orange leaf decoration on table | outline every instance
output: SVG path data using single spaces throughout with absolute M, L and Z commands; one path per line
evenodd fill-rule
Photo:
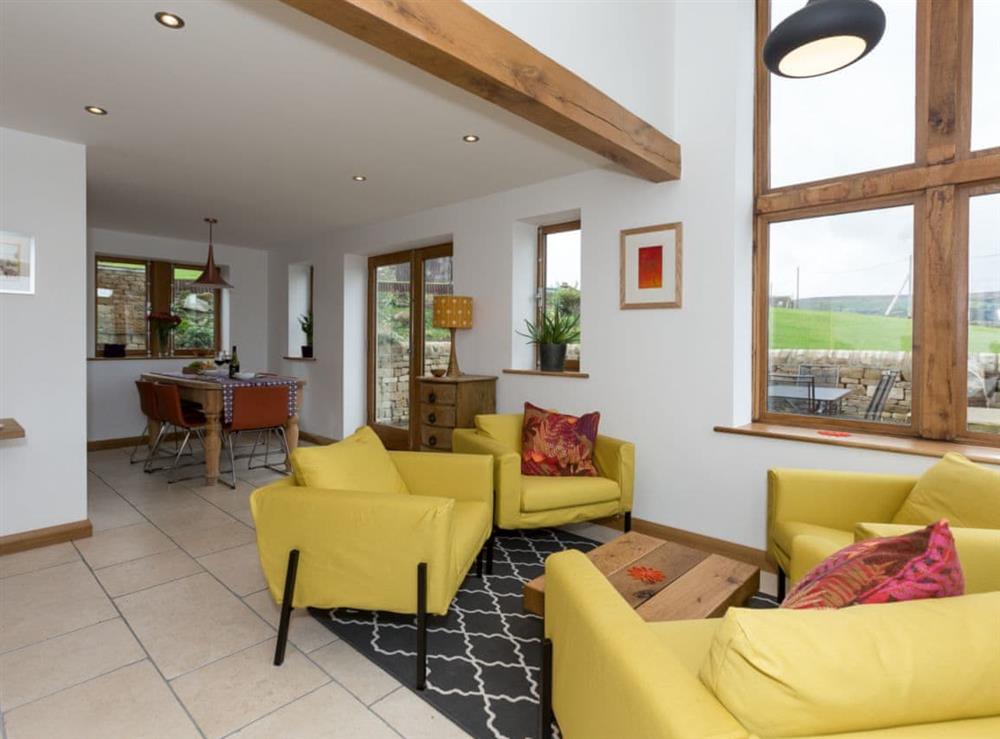
M 648 584 L 653 584 L 658 583 L 664 580 L 665 576 L 663 572 L 654 568 L 642 566 L 634 566 L 628 569 L 627 574 L 634 579 L 641 581 Z

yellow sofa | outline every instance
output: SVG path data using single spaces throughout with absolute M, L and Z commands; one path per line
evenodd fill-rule
M 784 598 L 785 573 L 793 584 L 826 557 L 858 539 L 901 534 L 942 518 L 949 519 L 963 567 L 973 558 L 995 555 L 1000 548 L 1000 473 L 974 464 L 957 454 L 948 454 L 921 477 L 800 469 L 772 469 L 768 473 L 767 545 L 769 553 L 779 565 L 779 598 Z M 977 568 L 981 575 L 967 582 L 967 591 L 1000 590 L 1000 566 L 988 571 Z M 877 527 L 864 524 L 884 524 Z
M 523 414 L 490 414 L 475 416 L 475 429 L 455 429 L 452 440 L 453 451 L 460 453 L 492 455 L 494 460 L 495 522 L 500 529 L 521 529 L 557 526 L 624 514 L 626 531 L 630 528 L 634 481 L 635 449 L 632 443 L 598 434 L 594 451 L 595 461 L 600 477 L 557 477 L 525 476 L 521 474 L 521 440 Z
M 275 665 L 283 660 L 288 624 L 292 608 L 309 606 L 327 609 L 344 607 L 418 615 L 418 658 L 417 687 L 423 689 L 426 669 L 426 613 L 445 614 L 474 561 L 482 565 L 481 551 L 492 539 L 492 464 L 482 456 L 409 452 L 387 453 L 405 486 L 393 491 L 334 490 L 300 486 L 292 476 L 253 491 L 250 505 L 256 527 L 259 556 L 271 595 L 282 608 Z
M 777 737 L 881 737 L 900 739 L 1000 737 L 1000 592 L 984 593 L 953 598 L 860 606 L 838 610 L 730 609 L 724 619 L 648 623 L 638 616 L 583 554 L 569 550 L 549 557 L 546 563 L 546 630 L 548 662 L 544 665 L 540 722 L 545 728 L 552 709 L 565 739 L 707 739 L 733 739 Z

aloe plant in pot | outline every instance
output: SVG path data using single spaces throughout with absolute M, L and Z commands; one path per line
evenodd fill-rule
M 306 344 L 301 346 L 301 356 L 304 358 L 313 358 L 313 315 L 311 310 L 306 314 L 298 316 L 299 325 L 306 338 Z
M 550 313 L 546 312 L 539 319 L 537 323 L 525 320 L 527 333 L 516 332 L 538 346 L 539 364 L 541 371 L 564 372 L 567 344 L 576 342 L 580 339 L 579 315 L 556 310 Z

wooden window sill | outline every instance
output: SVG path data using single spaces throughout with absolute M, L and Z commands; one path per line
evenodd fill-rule
M 13 418 L 2 418 L 0 421 L 0 440 L 5 440 L 23 438 L 26 436 L 24 428 Z
M 288 356 L 283 356 L 283 360 L 296 361 L 303 361 L 310 362 L 317 361 L 315 357 Z
M 581 379 L 585 379 L 589 378 L 589 373 L 577 371 L 567 371 L 557 372 L 536 370 L 520 369 L 503 369 L 502 372 L 506 374 L 541 376 L 558 377 L 564 377 Z
M 751 423 L 739 427 L 719 426 L 713 427 L 716 432 L 746 435 L 881 451 L 938 458 L 950 452 L 957 452 L 976 462 L 991 464 L 1000 464 L 1000 448 L 957 442 L 951 442 L 866 433 L 836 431 L 837 434 L 847 433 L 843 436 L 827 436 L 819 429 L 763 423 Z

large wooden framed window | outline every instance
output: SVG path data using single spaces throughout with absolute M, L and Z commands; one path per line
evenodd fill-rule
M 581 301 L 581 266 L 582 262 L 581 239 L 581 222 L 579 220 L 540 227 L 538 233 L 536 279 L 536 321 L 540 321 L 543 316 L 557 311 L 574 315 L 579 318 Z M 567 345 L 565 370 L 570 371 L 580 371 L 581 341 Z M 538 351 L 536 345 L 536 370 L 539 366 Z
M 95 318 L 96 356 L 102 356 L 105 344 L 124 344 L 126 356 L 210 356 L 221 349 L 221 298 L 219 290 L 206 292 L 191 289 L 190 285 L 203 271 L 198 265 L 112 256 L 98 255 L 95 259 Z M 167 347 L 159 347 L 159 337 L 150 328 L 146 317 L 152 312 L 173 313 L 183 320 L 172 333 Z
M 1000 139 L 1000 99 L 996 91 L 996 38 L 1000 38 L 1000 13 L 992 0 L 884 0 L 888 29 L 881 45 L 860 63 L 827 77 L 793 80 L 770 76 L 760 58 L 768 31 L 802 3 L 788 0 L 757 0 L 754 276 L 754 421 L 1000 445 Z

